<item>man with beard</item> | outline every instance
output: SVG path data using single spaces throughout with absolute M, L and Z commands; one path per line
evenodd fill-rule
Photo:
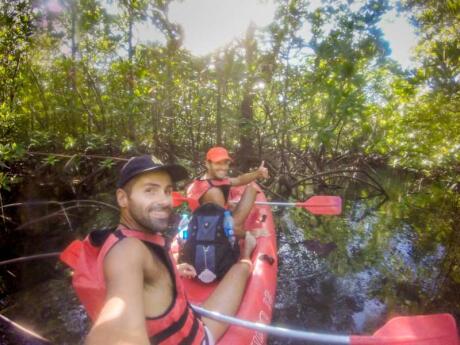
M 100 261 L 105 290 L 105 299 L 101 303 L 101 309 L 86 340 L 86 345 L 103 344 L 143 345 L 148 344 L 212 344 L 223 335 L 228 326 L 224 324 L 205 318 L 200 319 L 191 308 L 187 300 L 175 263 L 167 246 L 164 235 L 169 226 L 172 212 L 172 199 L 173 183 L 187 177 L 186 169 L 178 165 L 163 165 L 150 156 L 141 156 L 130 159 L 121 170 L 116 195 L 121 211 L 119 227 L 104 244 Z M 228 315 L 234 315 L 237 311 L 252 269 L 250 256 L 256 244 L 254 236 L 247 234 L 241 260 L 234 264 L 202 307 Z
M 245 237 L 244 223 L 250 212 L 255 201 L 257 193 L 257 188 L 251 182 L 260 179 L 265 179 L 269 177 L 268 170 L 264 165 L 264 160 L 257 170 L 234 177 L 229 177 L 228 174 L 232 160 L 225 148 L 221 147 L 213 147 L 207 152 L 205 164 L 206 166 L 206 174 L 193 182 L 187 189 L 187 196 L 197 200 L 201 206 L 207 203 L 212 203 L 224 208 L 232 209 L 234 224 L 234 234 L 241 238 Z M 228 204 L 231 186 L 241 186 L 246 184 L 247 186 L 240 200 L 236 206 Z

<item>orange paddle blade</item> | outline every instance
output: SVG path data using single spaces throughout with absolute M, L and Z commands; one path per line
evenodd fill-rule
M 341 214 L 342 210 L 342 199 L 338 196 L 332 196 L 318 195 L 314 196 L 303 202 L 296 203 L 296 207 L 302 207 L 304 208 L 313 214 L 318 215 L 337 215 Z
M 192 210 L 193 210 L 199 206 L 198 200 L 184 196 L 179 192 L 174 191 L 173 193 L 172 191 L 173 207 L 178 207 L 184 203 L 185 201 L 189 206 Z
M 180 193 L 175 191 L 173 192 L 172 193 L 173 207 L 178 207 L 184 203 L 184 202 L 188 202 L 187 197 L 184 196 Z
M 393 318 L 371 336 L 350 336 L 351 345 L 459 345 L 456 323 L 452 315 L 448 314 L 436 314 L 430 315 L 406 316 Z

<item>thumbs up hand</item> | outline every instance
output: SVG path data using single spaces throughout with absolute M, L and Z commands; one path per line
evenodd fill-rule
M 269 178 L 269 175 L 268 170 L 264 165 L 264 161 L 262 161 L 261 164 L 257 170 L 258 174 L 258 177 L 261 178 L 265 179 Z

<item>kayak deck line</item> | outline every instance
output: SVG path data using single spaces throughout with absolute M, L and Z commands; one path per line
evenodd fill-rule
M 335 335 L 290 329 L 268 325 L 261 323 L 248 321 L 214 312 L 192 304 L 192 308 L 198 313 L 203 316 L 206 317 L 233 325 L 242 327 L 281 337 L 286 337 L 319 342 L 326 342 L 330 344 L 350 344 L 350 336 Z
M 338 335 L 291 329 L 254 322 L 232 317 L 191 304 L 192 308 L 200 315 L 219 321 L 246 328 L 272 335 L 329 344 L 360 345 L 418 345 L 423 343 L 425 345 L 459 345 L 460 341 L 457 330 L 455 319 L 449 314 L 441 314 L 395 317 L 391 319 L 380 328 L 372 335 Z

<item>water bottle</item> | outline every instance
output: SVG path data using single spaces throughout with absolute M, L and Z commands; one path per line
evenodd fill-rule
M 236 239 L 235 239 L 233 222 L 233 218 L 231 212 L 227 209 L 224 213 L 224 219 L 223 223 L 224 231 L 232 247 L 234 246 Z
M 186 241 L 188 238 L 188 226 L 190 219 L 189 215 L 187 213 L 183 213 L 181 216 L 181 219 L 178 226 L 179 237 L 183 240 Z

